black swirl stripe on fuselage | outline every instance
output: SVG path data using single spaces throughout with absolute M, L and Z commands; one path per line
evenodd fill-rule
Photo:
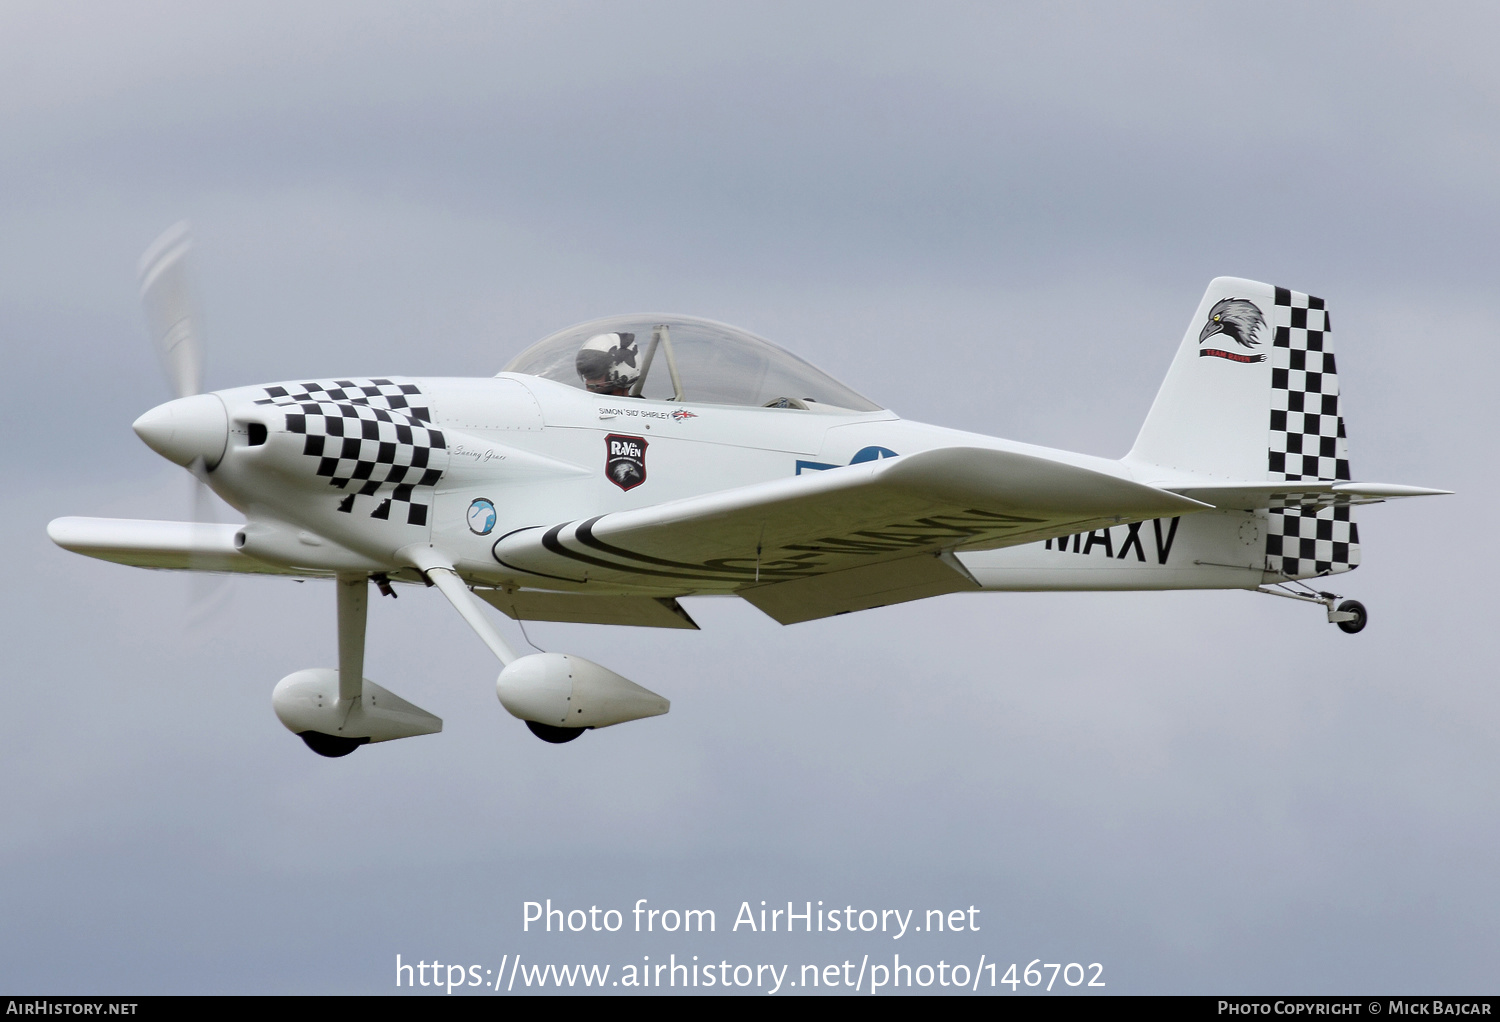
M 831 559 L 865 559 L 940 550 L 980 540 L 1028 533 L 1040 525 L 1047 533 L 1062 526 L 1041 519 L 973 509 L 956 513 L 938 514 L 888 525 L 881 529 L 859 530 L 843 536 L 832 536 L 776 547 L 770 561 L 764 555 L 716 558 L 699 562 L 680 561 L 631 550 L 600 539 L 594 528 L 606 515 L 552 526 L 542 535 L 541 548 L 568 561 L 630 575 L 737 584 L 765 584 L 807 578 L 832 570 Z M 509 563 L 500 556 L 501 540 L 492 548 L 497 563 L 521 573 L 575 581 L 586 581 Z M 575 549 L 564 542 L 565 534 L 586 550 Z

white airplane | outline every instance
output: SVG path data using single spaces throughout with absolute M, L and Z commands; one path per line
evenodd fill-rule
M 143 259 L 142 295 L 177 398 L 141 415 L 133 429 L 152 450 L 191 471 L 246 518 L 243 525 L 66 517 L 49 523 L 49 537 L 67 550 L 138 567 L 336 579 L 339 667 L 296 671 L 275 686 L 272 705 L 283 724 L 322 756 L 344 756 L 362 744 L 441 731 L 441 720 L 363 677 L 368 585 L 391 597 L 400 582 L 436 587 L 500 661 L 499 702 L 545 741 L 566 742 L 591 729 L 668 712 L 668 700 L 582 657 L 550 652 L 518 656 L 485 607 L 518 619 L 696 629 L 681 596 L 739 596 L 784 625 L 944 594 L 975 591 L 1247 589 L 1324 605 L 1328 621 L 1353 634 L 1366 625 L 1365 607 L 1303 583 L 1356 568 L 1361 558 L 1353 505 L 1450 491 L 1352 480 L 1327 310 L 1322 299 L 1246 280 L 1219 277 L 1208 286 L 1132 450 L 1117 461 L 906 421 L 767 341 L 723 324 L 680 316 L 623 316 L 584 323 L 540 340 L 493 378 L 352 377 L 286 382 L 199 393 L 200 346 L 185 282 L 186 233 L 167 233 Z

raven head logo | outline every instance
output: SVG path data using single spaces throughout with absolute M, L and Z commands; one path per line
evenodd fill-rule
M 1226 298 L 1217 302 L 1210 311 L 1209 317 L 1200 334 L 1200 344 L 1213 335 L 1222 333 L 1246 348 L 1254 347 L 1260 343 L 1256 336 L 1264 326 L 1265 321 L 1260 309 L 1250 301 L 1236 298 Z

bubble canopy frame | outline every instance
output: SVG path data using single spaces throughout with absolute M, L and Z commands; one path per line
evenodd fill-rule
M 575 325 L 548 336 L 526 350 L 505 367 L 504 372 L 535 376 L 584 389 L 575 361 L 579 351 L 591 337 L 607 333 L 633 334 L 641 374 L 628 395 L 649 400 L 864 413 L 883 409 L 805 361 L 765 339 L 730 325 L 695 317 L 644 314 L 607 317 Z

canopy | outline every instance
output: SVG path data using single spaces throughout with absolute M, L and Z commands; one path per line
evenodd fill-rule
M 804 361 L 768 341 L 740 329 L 712 321 L 680 316 L 626 315 L 587 322 L 553 334 L 529 348 L 507 366 L 505 372 L 534 375 L 583 389 L 578 360 L 579 352 L 601 335 L 620 334 L 617 343 L 633 361 L 628 374 L 640 373 L 630 386 L 630 396 L 659 400 L 719 404 L 865 412 L 880 410 L 876 405 Z

